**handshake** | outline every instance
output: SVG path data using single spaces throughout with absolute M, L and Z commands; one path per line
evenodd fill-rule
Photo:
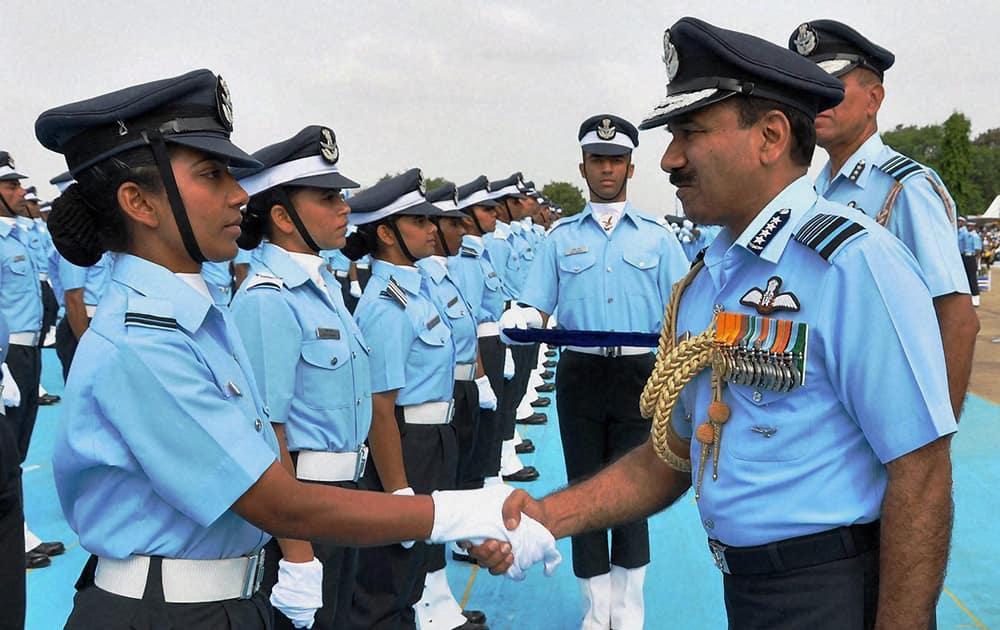
M 533 502 L 525 492 L 519 491 L 512 496 L 514 489 L 503 484 L 482 489 L 462 491 L 437 491 L 432 494 L 434 505 L 434 521 L 429 543 L 459 541 L 481 565 L 495 575 L 504 574 L 511 579 L 519 581 L 525 579 L 525 571 L 536 563 L 543 562 L 545 576 L 551 576 L 562 559 L 551 532 L 537 520 L 521 512 L 521 508 Z

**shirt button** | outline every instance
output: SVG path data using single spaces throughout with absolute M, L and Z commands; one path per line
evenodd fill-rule
M 351 355 L 352 357 L 352 359 L 357 357 L 356 352 L 352 351 Z
M 361 399 L 357 399 L 356 401 L 356 405 L 359 407 L 362 401 Z
M 607 302 L 609 303 L 613 303 L 614 299 L 615 298 L 608 298 Z
M 714 529 L 714 521 L 710 519 L 705 519 L 703 522 L 704 526 L 708 529 Z
M 257 432 L 261 432 L 262 430 L 263 424 L 262 422 L 258 417 L 255 421 L 255 428 Z
M 640 260 L 639 267 L 641 268 L 645 266 L 645 262 L 641 262 Z
M 331 365 L 335 365 L 338 363 L 338 359 L 337 357 L 333 357 L 331 360 Z
M 762 399 L 762 395 L 760 391 L 754 391 L 753 395 L 752 396 L 753 400 L 755 403 L 759 403 Z
M 609 265 L 606 269 L 607 272 L 612 272 L 612 267 L 610 266 Z
M 580 268 L 579 265 L 575 265 L 577 266 L 574 266 L 574 271 L 579 271 Z

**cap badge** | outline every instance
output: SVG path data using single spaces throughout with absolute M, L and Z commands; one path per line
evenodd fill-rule
M 668 82 L 672 81 L 676 75 L 679 69 L 679 58 L 677 50 L 670 38 L 670 34 L 669 29 L 664 32 L 663 40 L 664 50 L 663 60 L 666 66 Z
M 228 87 L 225 81 L 220 75 L 217 82 L 217 106 L 220 119 L 225 127 L 231 132 L 233 129 L 233 107 Z
M 10 154 L 4 153 L 0 157 L 0 165 L 5 165 L 12 169 L 16 168 L 14 159 Z
M 418 170 L 417 175 L 417 188 L 422 195 L 426 195 L 426 182 L 422 175 L 422 171 Z
M 616 133 L 616 129 L 609 118 L 603 118 L 595 131 L 601 140 L 609 141 L 615 137 Z
M 459 192 L 458 191 L 457 187 L 453 189 L 453 193 L 452 198 L 456 206 L 459 204 L 460 200 Z
M 321 137 L 319 145 L 321 154 L 324 159 L 334 165 L 339 160 L 339 149 L 337 145 L 332 131 L 328 128 L 321 128 Z
M 812 26 L 807 23 L 803 23 L 798 27 L 796 35 L 793 41 L 797 51 L 800 55 L 807 56 L 811 54 L 815 50 L 818 43 L 818 37 Z
M 485 191 L 488 192 L 492 192 L 491 190 L 491 186 L 489 181 L 486 181 L 485 186 Z

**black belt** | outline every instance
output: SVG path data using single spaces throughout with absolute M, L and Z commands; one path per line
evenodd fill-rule
M 754 575 L 780 573 L 850 558 L 878 548 L 880 539 L 879 520 L 871 523 L 850 526 L 753 547 L 728 547 L 717 540 L 709 539 L 709 546 L 717 567 L 725 573 L 733 575 Z

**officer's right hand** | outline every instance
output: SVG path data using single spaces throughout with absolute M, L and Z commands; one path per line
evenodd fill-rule
M 500 336 L 501 341 L 508 345 L 530 345 L 531 342 L 521 342 L 512 340 L 504 334 L 504 329 L 516 329 L 525 330 L 529 328 L 541 328 L 543 324 L 541 314 L 535 309 L 531 307 L 522 307 L 513 303 L 508 309 L 504 311 L 499 320 Z
M 0 383 L 0 389 L 2 389 L 2 401 L 4 406 L 9 407 L 16 407 L 20 406 L 21 400 L 21 392 L 6 363 L 2 363 L 2 383 Z
M 355 298 L 360 298 L 362 295 L 362 289 L 359 282 L 355 280 L 350 282 L 349 291 L 350 295 Z
M 271 604 L 293 623 L 295 628 L 312 628 L 316 613 L 322 606 L 322 587 L 323 565 L 315 558 L 309 562 L 295 563 L 283 559 L 279 560 L 278 580 L 272 590 L 270 597 Z

